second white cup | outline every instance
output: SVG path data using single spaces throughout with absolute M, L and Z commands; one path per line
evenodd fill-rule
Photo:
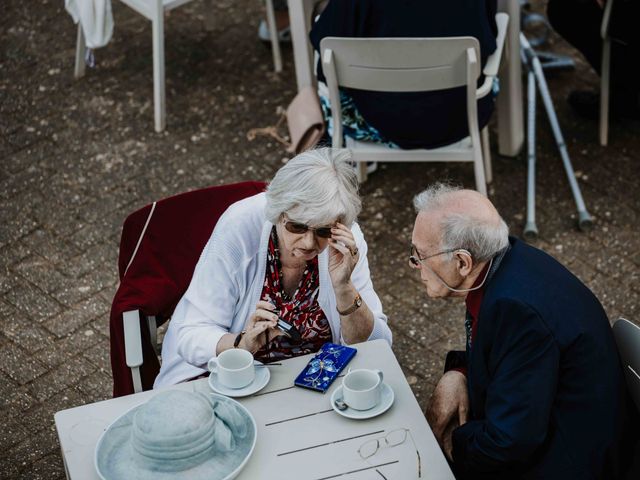
M 248 351 L 243 349 L 230 349 L 224 351 L 216 357 L 210 359 L 207 366 L 209 371 L 216 374 L 220 384 L 228 388 L 237 389 L 245 387 L 251 383 L 255 377 L 254 359 L 252 354 Z
M 343 390 L 343 401 L 351 408 L 357 410 L 368 410 L 374 407 L 380 402 L 383 380 L 383 373 L 379 370 L 358 369 L 350 371 L 345 377 L 342 384 Z

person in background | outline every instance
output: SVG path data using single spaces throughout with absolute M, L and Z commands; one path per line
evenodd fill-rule
M 631 461 L 638 414 L 626 390 L 624 377 L 608 319 L 596 296 L 570 272 L 551 256 L 508 235 L 508 228 L 490 201 L 478 192 L 437 184 L 415 196 L 414 203 L 417 213 L 412 238 L 410 265 L 416 268 L 430 298 L 456 298 L 466 303 L 466 352 L 449 352 L 445 365 L 445 373 L 436 386 L 427 410 L 427 419 L 452 465 L 457 479 L 622 479 Z
M 612 118 L 625 118 L 640 119 L 640 42 L 640 37 L 637 28 L 640 17 L 640 0 L 548 0 L 547 13 L 551 24 L 558 33 L 583 54 L 588 62 L 596 72 L 600 74 L 602 55 L 602 46 L 601 27 L 606 1 L 613 1 L 609 27 L 609 33 L 612 39 L 610 70 L 611 74 L 610 95 L 610 114 Z M 575 112 L 584 117 L 596 119 L 599 115 L 599 92 L 585 90 L 574 90 L 569 94 L 568 101 Z
M 380 300 L 373 287 L 367 259 L 367 244 L 356 220 L 361 208 L 355 172 L 349 164 L 350 153 L 323 148 L 300 153 L 278 171 L 265 192 L 234 203 L 220 218 L 197 264 L 189 287 L 177 305 L 163 342 L 161 370 L 155 381 L 154 388 L 190 380 L 205 373 L 208 360 L 229 349 L 240 348 L 250 351 L 257 360 L 268 362 L 316 352 L 327 342 L 351 344 L 381 338 L 391 343 L 392 337 Z M 302 338 L 296 343 L 275 326 L 279 318 L 296 327 Z
M 311 29 L 310 40 L 315 50 L 319 52 L 321 39 L 329 36 L 344 37 L 436 37 L 473 36 L 479 40 L 482 66 L 497 47 L 495 40 L 497 29 L 495 22 L 496 0 L 457 0 L 439 1 L 417 0 L 330 0 Z M 358 140 L 375 141 L 406 149 L 435 148 L 456 142 L 469 135 L 467 123 L 465 87 L 429 92 L 378 92 L 350 89 L 343 89 L 341 93 L 344 133 Z M 479 125 L 481 129 L 487 124 L 494 108 L 493 95 L 486 95 L 478 104 Z M 330 105 L 321 85 L 319 89 L 325 117 L 330 120 Z M 318 82 L 326 82 L 320 62 L 317 67 Z

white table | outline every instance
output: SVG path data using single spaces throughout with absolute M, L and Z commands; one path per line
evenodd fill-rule
M 520 16 L 520 6 L 518 0 L 498 0 L 498 10 L 508 13 L 510 18 L 507 39 L 505 64 L 500 75 L 500 93 L 497 100 L 499 147 L 499 154 L 507 156 L 517 156 L 524 142 L 524 128 L 523 103 L 521 77 L 521 64 L 519 50 Z M 294 56 L 294 60 L 298 91 L 306 86 L 314 84 L 315 80 L 312 49 L 308 36 L 311 26 L 311 17 L 315 0 L 288 0 L 288 5 Z
M 361 460 L 356 450 L 368 439 L 379 437 L 392 430 L 404 427 L 410 429 L 421 456 L 422 478 L 439 480 L 454 478 L 391 349 L 385 341 L 378 340 L 356 345 L 358 352 L 348 366 L 352 368 L 376 368 L 383 371 L 385 380 L 395 391 L 395 404 L 385 413 L 369 420 L 353 420 L 342 417 L 333 411 L 330 405 L 330 395 L 342 382 L 339 378 L 325 395 L 293 386 L 293 380 L 306 364 L 311 356 L 300 357 L 284 361 L 281 366 L 270 367 L 271 379 L 266 388 L 256 394 L 239 400 L 253 415 L 258 426 L 258 436 L 255 451 L 238 478 L 248 480 L 266 479 L 291 480 L 319 480 L 332 478 L 362 480 L 384 478 L 376 472 L 376 468 L 389 480 L 396 479 L 407 480 L 417 478 L 417 463 L 415 450 L 409 438 L 400 446 L 382 449 L 368 461 Z M 109 424 L 129 409 L 148 400 L 159 391 L 150 391 L 59 411 L 54 416 L 68 479 L 89 480 L 98 478 L 93 462 L 94 449 L 100 435 Z M 209 391 L 207 379 L 177 385 L 169 388 L 200 391 Z

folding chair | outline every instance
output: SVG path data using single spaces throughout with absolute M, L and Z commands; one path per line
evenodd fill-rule
M 176 305 L 186 290 L 191 280 L 195 266 L 220 216 L 232 203 L 264 191 L 265 184 L 258 182 L 245 182 L 226 186 L 211 187 L 181 194 L 153 203 L 129 215 L 123 225 L 119 256 L 120 285 L 113 300 L 110 318 L 111 361 L 114 384 L 114 397 L 151 389 L 160 367 L 156 345 L 156 328 L 170 318 Z
M 482 147 L 477 116 L 477 100 L 488 94 L 491 90 L 500 65 L 509 17 L 503 12 L 496 15 L 498 30 L 496 51 L 492 54 L 484 68 L 485 81 L 480 88 L 476 87 L 480 73 L 478 40 L 472 37 L 428 38 L 350 38 L 326 37 L 321 41 L 320 48 L 324 71 L 327 81 L 334 125 L 333 148 L 347 148 L 351 151 L 353 160 L 358 163 L 358 177 L 360 181 L 366 180 L 366 161 L 464 161 L 473 162 L 477 190 L 486 195 L 486 183 L 492 180 L 491 163 L 487 128 L 483 129 L 482 136 L 484 143 Z M 442 90 L 466 85 L 467 95 L 467 119 L 470 136 L 452 145 L 432 150 L 423 149 L 407 150 L 390 148 L 380 144 L 353 140 L 349 136 L 343 146 L 342 121 L 339 92 L 339 87 L 388 92 L 412 92 Z
M 624 370 L 627 384 L 630 393 L 638 409 L 640 410 L 640 327 L 623 318 L 619 318 L 613 325 L 613 331 L 618 350 Z
M 606 146 L 608 142 L 609 106 L 610 76 L 611 37 L 609 35 L 609 26 L 612 8 L 614 0 L 607 0 L 604 12 L 601 26 L 602 48 L 601 76 L 600 107 L 599 130 L 599 138 L 601 146 Z
M 152 22 L 153 64 L 154 98 L 154 123 L 156 132 L 162 132 L 166 125 L 165 65 L 164 54 L 164 13 L 192 1 L 190 0 L 120 0 L 125 4 Z M 278 41 L 274 10 L 272 0 L 265 0 L 265 4 L 273 54 L 274 68 L 276 72 L 282 71 L 282 62 L 280 46 Z M 78 23 L 74 76 L 81 79 L 85 73 L 85 63 L 86 49 L 83 31 L 80 23 Z M 206 0 L 206 7 L 209 11 L 207 20 L 208 28 L 211 28 L 212 20 L 213 0 Z

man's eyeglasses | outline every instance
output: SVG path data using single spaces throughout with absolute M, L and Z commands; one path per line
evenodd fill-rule
M 416 453 L 417 459 L 418 478 L 421 478 L 421 459 L 414 439 L 409 429 L 401 428 L 389 432 L 383 437 L 371 439 L 361 445 L 357 452 L 363 460 L 366 460 L 373 456 L 378 452 L 380 448 L 393 447 L 403 444 L 408 436 L 413 444 Z
M 417 268 L 423 265 L 424 261 L 430 258 L 441 255 L 455 252 L 462 249 L 450 249 L 446 250 L 422 257 L 419 254 L 415 246 L 411 243 L 410 250 L 409 261 L 412 267 Z
M 286 230 L 291 233 L 296 234 L 304 234 L 310 230 L 318 237 L 325 238 L 331 238 L 332 234 L 331 230 L 333 226 L 311 227 L 305 224 L 289 220 L 285 220 L 284 225 Z

